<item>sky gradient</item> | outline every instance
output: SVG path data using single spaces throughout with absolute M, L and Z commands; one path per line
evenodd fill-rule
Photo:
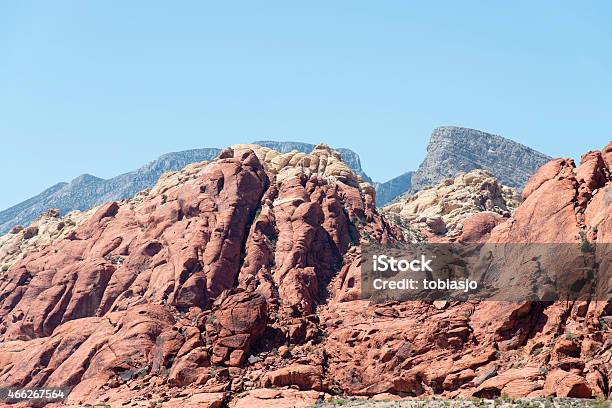
M 0 2 L 0 171 L 2 183 L 0 210 L 15 204 L 60 181 L 67 181 L 85 172 L 107 178 L 139 167 L 164 153 L 199 147 L 218 147 L 255 140 L 295 140 L 351 148 L 361 156 L 364 169 L 374 180 L 383 181 L 419 166 L 432 128 L 443 125 L 466 126 L 508 137 L 552 156 L 576 157 L 590 149 L 601 148 L 612 139 L 612 2 L 529 1 L 505 2 L 310 1 L 306 2 L 266 1 L 262 2 L 60 1 L 48 2 Z

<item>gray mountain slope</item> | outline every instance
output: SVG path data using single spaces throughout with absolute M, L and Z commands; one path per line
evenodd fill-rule
M 536 170 L 551 159 L 551 157 L 509 139 L 477 130 L 467 128 L 447 126 L 434 129 L 428 145 L 426 158 L 412 176 L 411 192 L 415 192 L 434 185 L 446 178 L 453 178 L 461 173 L 465 173 L 475 169 L 486 169 L 493 173 L 502 184 L 522 190 L 526 182 Z
M 32 209 L 39 203 L 63 188 L 69 184 L 65 182 L 60 182 L 38 194 L 24 201 L 1 212 L 0 213 L 0 234 L 2 234 L 17 224 L 12 224 L 11 220 L 16 219 L 23 213 L 27 218 L 31 212 L 34 213 L 37 211 Z M 8 221 L 7 226 L 3 224 Z
M 412 178 L 413 172 L 409 171 L 386 182 L 382 183 L 373 183 L 376 191 L 376 204 L 380 207 L 390 202 L 395 198 L 410 190 L 411 188 Z

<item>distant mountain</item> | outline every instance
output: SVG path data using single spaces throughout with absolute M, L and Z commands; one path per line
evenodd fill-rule
M 37 206 L 48 197 L 52 196 L 69 184 L 65 182 L 60 182 L 49 188 L 37 195 L 20 203 L 1 212 L 0 213 L 0 234 L 3 234 L 15 225 L 19 224 L 16 220 L 21 219 L 32 220 L 42 213 L 38 213 Z M 25 222 L 24 224 L 29 224 L 29 222 Z
M 412 178 L 413 172 L 409 171 L 386 182 L 382 183 L 373 183 L 376 191 L 376 202 L 379 207 L 391 202 L 395 198 L 410 190 L 412 185 Z
M 51 187 L 36 196 L 5 210 L 0 212 L 0 235 L 7 232 L 16 225 L 28 225 L 50 208 L 58 208 L 62 215 L 74 210 L 86 210 L 106 202 L 128 198 L 145 189 L 152 187 L 163 173 L 167 171 L 177 171 L 191 163 L 212 160 L 222 151 L 217 148 L 202 148 L 170 153 L 161 156 L 156 160 L 134 171 L 123 174 L 110 179 L 102 179 L 85 173 L 68 183 L 62 182 Z M 288 152 L 292 150 L 309 153 L 313 150 L 314 145 L 306 143 L 263 141 L 254 143 L 283 152 Z M 343 159 L 354 171 L 365 179 L 371 181 L 361 168 L 359 156 L 354 152 L 348 149 L 335 149 L 340 153 Z
M 552 158 L 518 143 L 500 136 L 472 129 L 459 127 L 440 127 L 433 130 L 427 149 L 427 155 L 417 171 L 405 173 L 384 183 L 373 183 L 376 189 L 378 206 L 383 206 L 402 196 L 415 193 L 426 188 L 434 186 L 444 179 L 453 179 L 462 173 L 466 173 L 476 169 L 482 169 L 490 171 L 502 184 L 521 190 L 531 175 L 541 166 Z
M 411 192 L 415 192 L 434 185 L 446 178 L 454 178 L 461 173 L 466 173 L 475 169 L 484 169 L 489 171 L 504 185 L 522 190 L 526 182 L 536 170 L 551 159 L 551 157 L 506 138 L 472 129 L 451 126 L 436 128 L 432 133 L 428 147 L 426 158 L 412 176 L 411 185 Z

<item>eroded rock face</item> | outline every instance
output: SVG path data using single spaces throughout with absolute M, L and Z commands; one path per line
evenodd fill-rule
M 308 143 L 286 141 L 282 142 L 274 141 L 256 141 L 251 144 L 264 147 L 283 153 L 289 153 L 293 151 L 296 151 L 308 154 L 313 151 L 316 146 Z M 355 174 L 367 181 L 372 181 L 365 173 L 361 167 L 361 163 L 359 155 L 350 149 L 344 148 L 332 148 L 339 153 L 343 162 L 352 169 Z
M 550 303 L 466 302 L 393 302 L 375 305 L 359 299 L 360 244 L 371 242 L 392 243 L 409 237 L 376 211 L 373 190 L 325 146 L 317 146 L 311 154 L 285 153 L 244 145 L 224 150 L 213 163 L 194 165 L 163 178 L 142 200 L 106 203 L 70 233 L 22 257 L 0 279 L 0 386 L 74 386 L 68 403 L 110 401 L 121 405 L 132 399 L 161 402 L 163 406 L 307 406 L 336 394 L 403 397 L 441 395 L 448 397 L 545 396 L 609 396 L 612 378 L 609 324 L 612 319 L 611 303 L 603 301 Z M 461 239 L 482 241 L 484 228 L 488 242 L 612 242 L 610 147 L 586 155 L 577 170 L 569 160 L 556 161 L 533 176 L 524 193 L 524 201 L 509 218 L 489 210 L 464 218 Z
M 304 175 L 308 177 L 315 175 L 326 178 L 330 178 L 351 184 L 361 184 L 364 189 L 368 185 L 371 193 L 372 188 L 368 183 L 364 183 L 362 178 L 354 173 L 352 169 L 346 164 L 342 160 L 340 153 L 333 151 L 327 146 L 323 144 L 317 145 L 310 154 L 303 153 L 296 150 L 285 153 L 281 153 L 272 149 L 254 144 L 232 145 L 233 151 L 239 151 L 249 149 L 255 152 L 255 153 L 269 171 L 277 176 L 277 181 L 281 182 L 286 179 L 298 175 Z
M 444 395 L 450 397 L 544 396 L 548 395 L 582 397 L 609 396 L 612 376 L 610 347 L 612 340 L 608 323 L 612 309 L 609 301 L 594 300 L 589 302 L 528 302 L 520 304 L 505 302 L 447 302 L 428 304 L 421 302 L 394 302 L 377 306 L 361 301 L 328 304 L 318 315 L 326 325 L 325 349 L 328 354 L 327 381 L 342 385 L 349 394 L 369 396 L 385 393 L 406 396 Z M 488 212 L 481 212 L 468 217 L 463 224 L 471 226 L 458 238 L 480 241 L 486 228 L 486 242 L 509 243 L 571 242 L 578 246 L 586 240 L 592 243 L 609 243 L 612 212 L 610 167 L 604 158 L 610 150 L 609 146 L 602 151 L 587 153 L 577 169 L 570 160 L 555 160 L 537 172 L 527 185 L 523 202 L 510 218 L 490 219 Z M 601 254 L 601 260 L 612 259 L 609 254 Z
M 0 287 L 4 295 L 10 293 L 8 300 L 3 298 L 0 333 L 3 339 L 30 339 L 48 335 L 61 323 L 78 318 L 96 315 L 100 316 L 111 310 L 127 310 L 142 298 L 150 302 L 172 305 L 176 307 L 203 306 L 223 291 L 233 286 L 239 264 L 241 247 L 248 231 L 247 225 L 259 204 L 259 199 L 268 183 L 267 177 L 256 157 L 252 153 L 238 159 L 228 159 L 203 168 L 198 178 L 149 198 L 137 205 L 119 205 L 115 201 L 101 206 L 95 214 L 64 239 L 35 253 L 29 253 L 9 271 Z
M 412 177 L 412 193 L 433 186 L 445 179 L 455 177 L 461 173 L 466 173 L 475 169 L 485 169 L 495 175 L 502 184 L 520 190 L 535 171 L 552 158 L 511 140 L 495 135 L 472 129 L 451 126 L 434 128 L 427 150 L 427 156 Z
M 26 253 L 0 278 L 0 361 L 4 362 L 0 371 L 0 384 L 75 386 L 71 402 L 95 399 L 106 388 L 116 389 L 135 381 L 154 378 L 163 386 L 182 387 L 197 383 L 212 392 L 225 391 L 230 380 L 239 385 L 249 357 L 284 344 L 303 344 L 320 336 L 315 307 L 326 300 L 326 286 L 343 265 L 343 256 L 356 247 L 362 234 L 383 242 L 394 239 L 394 231 L 375 210 L 373 189 L 359 178 L 328 147 L 320 145 L 309 155 L 293 152 L 282 154 L 258 146 L 235 146 L 220 153 L 218 161 L 190 165 L 180 172 L 165 174 L 154 188 L 141 194 L 138 199 L 106 203 L 67 232 Z
M 64 217 L 61 218 L 58 210 L 53 209 L 46 212 L 42 216 L 27 227 L 18 226 L 14 228 L 7 234 L 0 237 L 0 273 L 5 272 L 26 253 L 36 251 L 41 248 L 50 244 L 58 239 L 64 238 L 74 230 L 78 224 L 90 216 L 93 212 L 85 212 L 75 211 L 70 213 Z
M 402 217 L 415 228 L 427 231 L 432 234 L 454 238 L 462 234 L 464 227 L 463 222 L 472 215 L 477 213 L 486 212 L 493 222 L 505 217 L 509 217 L 520 203 L 520 197 L 515 189 L 501 185 L 492 174 L 484 170 L 474 170 L 453 179 L 445 180 L 433 188 L 426 189 L 382 208 L 384 213 L 397 214 Z M 469 223 L 465 233 L 471 233 Z

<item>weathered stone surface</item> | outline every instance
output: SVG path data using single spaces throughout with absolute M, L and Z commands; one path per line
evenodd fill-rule
M 50 244 L 56 240 L 65 237 L 69 234 L 84 220 L 93 214 L 94 210 L 86 212 L 74 211 L 61 218 L 58 210 L 53 209 L 48 211 L 26 228 L 15 228 L 9 233 L 0 237 L 0 273 L 5 272 L 26 253 L 37 251 L 43 247 Z
M 246 226 L 259 204 L 259 199 L 267 185 L 268 179 L 256 157 L 251 153 L 238 159 L 221 160 L 203 168 L 194 179 L 149 197 L 138 204 L 126 203 L 121 206 L 114 202 L 101 206 L 91 218 L 81 224 L 71 235 L 40 251 L 29 253 L 8 272 L 0 285 L 2 305 L 0 335 L 3 339 L 26 339 L 49 335 L 60 323 L 82 317 L 104 315 L 107 311 L 129 309 L 134 302 L 148 301 L 166 303 L 177 307 L 204 306 L 224 290 L 232 287 L 240 264 L 241 247 L 248 231 Z M 4 299 L 4 294 L 21 292 L 18 298 Z
M 462 222 L 472 215 L 484 211 L 491 213 L 490 220 L 480 220 L 489 224 L 489 232 L 497 223 L 494 213 L 502 217 L 509 217 L 520 203 L 520 199 L 516 190 L 502 185 L 494 178 L 492 174 L 484 170 L 473 170 L 454 179 L 447 179 L 434 187 L 420 191 L 413 195 L 384 207 L 382 212 L 397 214 L 402 217 L 415 228 L 425 230 L 436 235 L 443 235 L 452 239 L 462 234 L 464 226 Z M 476 233 L 473 221 L 466 232 L 472 236 Z M 484 230 L 480 235 L 484 235 Z
M 483 382 L 473 391 L 472 395 L 477 397 L 486 398 L 496 398 L 505 395 L 513 398 L 526 396 L 537 389 L 541 389 L 544 374 L 540 371 L 539 367 L 528 367 L 520 369 L 509 369 L 501 374 L 488 379 Z
M 222 408 L 226 396 L 222 393 L 196 393 L 187 397 L 179 397 L 173 398 L 161 404 L 161 408 Z
M 323 374 L 322 367 L 311 366 L 311 365 L 297 364 L 275 370 L 265 374 L 262 380 L 262 387 L 267 388 L 271 387 L 296 386 L 302 390 L 312 390 L 321 391 L 323 384 Z
M 311 154 L 273 152 L 269 149 L 235 145 L 214 162 L 190 165 L 182 171 L 164 176 L 155 188 L 136 199 L 104 204 L 66 235 L 24 255 L 0 279 L 0 387 L 74 386 L 68 404 L 108 402 L 111 406 L 150 403 L 172 406 L 308 406 L 337 394 L 374 398 L 503 396 L 609 396 L 611 379 L 610 303 L 596 300 L 575 302 L 389 302 L 377 305 L 359 299 L 360 244 L 371 242 L 392 243 L 410 236 L 376 211 L 373 188 L 361 180 L 326 146 L 318 146 Z M 502 243 L 531 242 L 608 243 L 612 232 L 610 189 L 612 183 L 605 153 L 587 155 L 578 170 L 570 160 L 558 161 L 533 177 L 523 202 L 510 218 L 483 211 L 468 218 L 459 239 Z M 612 257 L 601 254 L 603 263 Z
M 295 142 L 287 141 L 283 142 L 273 141 L 254 141 L 252 144 L 264 147 L 283 153 L 288 153 L 295 151 L 307 154 L 311 153 L 316 146 L 312 144 L 301 142 Z M 334 151 L 338 152 L 343 162 L 357 175 L 361 177 L 366 181 L 372 181 L 365 173 L 361 167 L 361 163 L 359 155 L 350 149 L 344 148 L 333 148 Z
M 208 394 L 243 387 L 250 381 L 242 377 L 244 364 L 256 364 L 248 357 L 279 342 L 298 345 L 319 336 L 318 319 L 309 316 L 325 298 L 324 288 L 342 266 L 342 256 L 351 249 L 352 257 L 363 233 L 382 242 L 393 238 L 394 231 L 375 210 L 373 189 L 352 172 L 333 151 L 322 145 L 309 154 L 282 154 L 261 147 L 237 146 L 224 152 L 215 162 L 189 165 L 180 172 L 164 174 L 155 187 L 129 200 L 104 204 L 67 229 L 34 247 L 24 247 L 18 260 L 0 279 L 0 361 L 4 362 L 0 375 L 2 385 L 32 385 L 51 384 L 75 386 L 70 402 L 98 401 L 109 389 L 142 388 L 142 380 L 175 387 L 201 386 Z M 320 356 L 311 365 L 319 369 L 319 377 L 306 373 L 303 388 L 322 388 Z M 21 241 L 33 240 L 46 235 L 46 221 L 15 233 L 32 232 Z M 285 347 L 284 357 L 303 354 Z M 279 375 L 273 383 L 286 381 Z
M 267 408 L 271 407 L 286 408 L 305 408 L 313 406 L 319 398 L 319 393 L 315 391 L 299 391 L 292 389 L 259 389 L 248 392 L 234 399 L 229 404 L 229 408 Z
M 264 296 L 256 292 L 224 292 L 223 296 L 218 299 L 213 306 L 211 317 L 206 325 L 207 336 L 213 343 L 213 353 L 217 356 L 224 356 L 224 358 L 217 359 L 216 364 L 226 363 L 230 366 L 241 366 L 246 358 L 246 353 L 250 348 L 254 340 L 264 333 L 267 321 L 268 306 Z
M 490 171 L 504 185 L 521 190 L 527 181 L 538 168 L 550 160 L 550 157 L 508 139 L 476 130 L 451 126 L 434 129 L 427 150 L 427 156 L 412 177 L 412 193 L 435 185 L 444 179 L 454 178 L 461 173 L 466 173 L 475 169 L 482 169 Z
M 555 370 L 548 375 L 544 387 L 545 394 L 561 397 L 588 398 L 592 397 L 592 392 L 587 381 L 582 377 L 574 373 L 568 372 L 561 370 Z

